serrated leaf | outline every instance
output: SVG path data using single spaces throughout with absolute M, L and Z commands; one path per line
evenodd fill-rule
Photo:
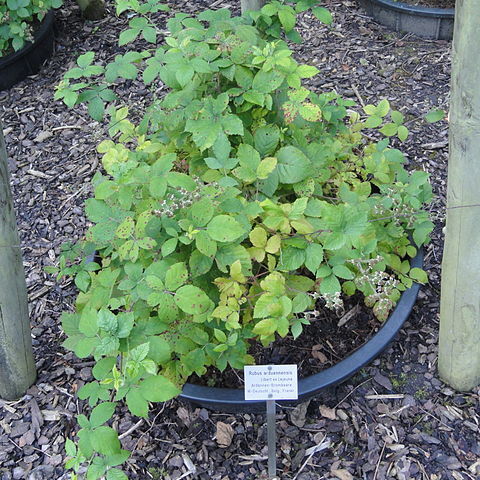
M 119 452 L 120 448 L 120 443 L 117 432 L 111 428 L 106 426 L 101 426 L 96 428 L 94 434 L 90 438 L 92 446 L 94 450 L 104 455 L 111 455 Z
M 323 260 L 323 247 L 316 243 L 310 243 L 307 247 L 305 254 L 305 265 L 307 269 L 314 274 L 316 273 L 319 267 Z
M 206 225 L 211 219 L 214 212 L 214 208 L 211 199 L 207 198 L 204 198 L 199 201 L 193 204 L 190 211 L 193 222 L 196 227 L 202 227 Z
M 256 227 L 250 232 L 249 236 L 251 243 L 255 246 L 261 248 L 265 247 L 267 242 L 267 234 L 265 230 L 260 227 Z
M 292 146 L 288 146 L 280 149 L 276 154 L 278 160 L 277 169 L 280 182 L 286 184 L 293 184 L 301 181 L 311 175 L 311 162 L 302 151 Z
M 129 391 L 126 396 L 126 400 L 127 406 L 129 410 L 132 414 L 137 416 L 147 418 L 148 414 L 149 407 L 148 402 L 143 396 L 138 388 L 133 387 Z
M 127 476 L 124 472 L 119 469 L 115 468 L 108 470 L 106 476 L 106 480 L 128 480 Z
M 326 24 L 329 25 L 333 22 L 333 18 L 331 14 L 326 8 L 322 7 L 316 7 L 312 9 L 312 13 L 314 14 L 317 19 Z
M 167 271 L 165 279 L 165 286 L 169 291 L 174 291 L 182 285 L 184 285 L 188 278 L 188 271 L 184 262 L 180 262 L 171 266 Z
M 426 272 L 419 268 L 415 267 L 410 270 L 409 275 L 410 278 L 419 283 L 425 284 L 428 283 L 428 277 Z
M 104 402 L 94 408 L 90 416 L 90 424 L 93 429 L 103 424 L 109 420 L 112 416 L 116 407 L 116 403 L 112 402 Z
M 278 144 L 280 137 L 280 133 L 279 128 L 275 125 L 266 125 L 257 129 L 254 134 L 254 141 L 255 149 L 259 152 L 261 156 L 265 156 L 270 154 L 274 152 Z
M 117 237 L 122 239 L 126 239 L 132 236 L 135 228 L 135 223 L 132 217 L 127 217 L 118 227 L 115 233 Z
M 222 243 L 231 242 L 240 237 L 244 232 L 244 227 L 232 217 L 228 215 L 217 215 L 207 224 L 207 232 L 211 239 Z
M 339 282 L 336 276 L 334 275 L 330 275 L 322 279 L 322 281 L 320 285 L 320 293 L 323 294 L 333 294 L 341 291 L 341 287 Z
M 349 280 L 354 278 L 354 274 L 349 268 L 344 265 L 336 265 L 332 267 L 333 274 L 340 278 Z
M 178 289 L 174 298 L 176 304 L 180 309 L 186 313 L 195 315 L 205 313 L 210 308 L 211 304 L 210 300 L 203 290 L 192 285 L 184 285 Z
M 168 379 L 161 375 L 157 375 L 149 377 L 142 381 L 139 388 L 142 395 L 146 400 L 154 402 L 163 402 L 174 398 L 182 391 L 177 387 Z

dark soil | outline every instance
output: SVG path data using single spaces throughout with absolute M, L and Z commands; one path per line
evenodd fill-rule
M 372 335 L 378 331 L 382 324 L 374 317 L 371 310 L 365 307 L 361 298 L 354 297 L 349 299 L 345 302 L 345 308 L 341 313 L 319 307 L 318 315 L 311 320 L 311 324 L 304 327 L 302 334 L 295 341 L 290 334 L 284 338 L 279 337 L 267 349 L 257 342 L 252 343 L 249 353 L 253 356 L 257 365 L 280 364 L 297 364 L 299 378 L 315 374 L 337 363 L 348 356 L 370 339 Z M 206 375 L 199 377 L 194 375 L 189 379 L 189 383 L 226 388 L 243 388 L 243 371 L 238 371 L 228 368 L 223 372 L 211 367 Z
M 277 467 L 281 480 L 474 480 L 480 478 L 480 390 L 459 394 L 441 382 L 436 371 L 442 235 L 447 164 L 448 132 L 446 122 L 429 125 L 420 120 L 431 108 L 448 108 L 450 65 L 450 42 L 424 41 L 412 35 L 395 34 L 369 20 L 352 0 L 328 0 L 325 5 L 335 14 L 332 27 L 321 26 L 312 16 L 304 15 L 299 24 L 306 43 L 295 51 L 304 62 L 316 65 L 322 73 L 309 82 L 318 91 L 336 90 L 364 105 L 386 98 L 407 117 L 411 136 L 401 147 L 406 153 L 411 167 L 429 171 L 438 201 L 431 207 L 438 224 L 424 262 L 431 281 L 423 289 L 412 314 L 395 343 L 357 376 L 295 409 L 282 409 L 277 415 Z M 74 0 L 68 0 L 58 14 L 59 37 L 56 54 L 41 73 L 0 94 L 0 113 L 6 138 L 18 224 L 20 230 L 30 304 L 32 331 L 38 378 L 26 395 L 15 402 L 0 401 L 0 480 L 66 480 L 67 475 L 63 467 L 65 438 L 73 437 L 78 428 L 74 415 L 90 409 L 74 395 L 80 386 L 91 379 L 92 360 L 79 360 L 61 347 L 60 312 L 71 309 L 77 291 L 71 283 L 58 283 L 42 269 L 56 262 L 62 242 L 77 240 L 87 227 L 82 204 L 90 194 L 89 181 L 100 163 L 94 147 L 105 137 L 105 126 L 92 121 L 83 108 L 71 110 L 52 99 L 55 87 L 80 53 L 93 49 L 101 60 L 112 59 L 118 52 L 116 41 L 126 22 L 115 17 L 110 2 L 108 16 L 98 23 L 83 22 Z M 266 432 L 264 414 L 219 414 L 174 400 L 154 407 L 147 420 L 135 418 L 123 406 L 117 409 L 113 425 L 120 430 L 122 446 L 133 452 L 125 468 L 130 478 L 144 480 L 257 480 L 266 477 Z M 175 10 L 198 10 L 238 4 L 237 0 L 174 1 Z M 145 89 L 134 81 L 121 84 L 125 98 L 131 98 L 141 108 Z M 311 356 L 311 345 L 306 344 L 307 359 Z M 328 350 L 320 350 L 329 358 Z
M 455 0 L 401 0 L 401 2 L 411 5 L 426 7 L 441 9 L 450 9 L 455 8 Z

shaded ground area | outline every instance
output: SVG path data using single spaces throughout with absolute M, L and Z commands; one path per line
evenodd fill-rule
M 335 89 L 362 104 L 386 98 L 407 116 L 411 136 L 403 146 L 412 168 L 429 170 L 438 197 L 432 211 L 439 224 L 425 259 L 431 282 L 423 290 L 412 315 L 393 347 L 354 378 L 305 405 L 281 411 L 278 416 L 278 465 L 281 479 L 298 480 L 337 479 L 459 480 L 480 478 L 479 391 L 458 395 L 439 381 L 436 373 L 439 287 L 447 150 L 447 123 L 428 125 L 419 119 L 433 107 L 447 108 L 450 43 L 420 40 L 412 36 L 393 33 L 371 22 L 353 1 L 330 1 L 335 20 L 331 28 L 322 26 L 306 15 L 300 21 L 306 43 L 296 51 L 302 60 L 315 65 L 322 71 L 310 84 L 320 91 Z M 30 302 L 38 380 L 25 397 L 16 402 L 0 402 L 0 479 L 63 479 L 63 441 L 77 429 L 74 415 L 83 410 L 83 403 L 74 397 L 77 389 L 90 378 L 92 362 L 78 360 L 59 346 L 63 336 L 59 327 L 59 312 L 71 309 L 76 289 L 69 283 L 58 284 L 42 270 L 55 262 L 62 241 L 79 239 L 86 225 L 81 206 L 90 193 L 89 180 L 99 165 L 94 146 L 104 137 L 102 127 L 91 120 L 83 109 L 70 110 L 52 99 L 55 86 L 80 53 L 94 49 L 102 59 L 111 59 L 117 52 L 116 37 L 123 24 L 111 14 L 100 23 L 82 23 L 76 6 L 69 2 L 58 14 L 58 41 L 56 55 L 37 77 L 26 80 L 8 92 L 0 92 L 0 114 L 4 122 L 19 229 L 21 233 Z M 228 415 L 215 413 L 173 400 L 153 410 L 147 422 L 131 417 L 126 410 L 117 412 L 115 424 L 119 429 L 124 447 L 134 451 L 127 468 L 130 478 L 157 479 L 245 480 L 262 478 L 266 469 L 266 432 L 263 414 Z M 123 85 L 124 95 L 140 105 L 146 92 L 133 82 Z M 173 6 L 177 10 L 201 10 L 211 2 L 178 2 Z M 216 0 L 213 7 L 236 3 Z

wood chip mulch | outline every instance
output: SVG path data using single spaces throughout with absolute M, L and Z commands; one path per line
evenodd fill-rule
M 446 121 L 431 125 L 420 120 L 432 107 L 448 108 L 451 43 L 443 41 L 429 41 L 391 32 L 371 21 L 353 0 L 332 0 L 325 5 L 334 13 L 334 25 L 326 28 L 305 14 L 299 22 L 306 42 L 295 50 L 299 58 L 320 68 L 320 74 L 311 81 L 311 87 L 321 91 L 334 89 L 362 104 L 385 98 L 406 115 L 411 135 L 403 147 L 412 168 L 430 171 L 437 199 L 432 209 L 438 226 L 427 249 L 426 265 L 430 278 L 397 341 L 371 365 L 344 384 L 294 409 L 284 409 L 277 415 L 279 478 L 293 480 L 341 479 L 458 480 L 480 478 L 480 424 L 479 389 L 467 394 L 456 393 L 437 378 L 438 317 L 448 139 Z M 82 22 L 76 4 L 69 0 L 58 13 L 58 39 L 54 56 L 41 73 L 0 94 L 0 111 L 7 143 L 18 224 L 22 240 L 38 378 L 27 394 L 16 402 L 0 402 L 0 479 L 67 479 L 63 466 L 65 438 L 73 435 L 77 427 L 74 416 L 85 407 L 74 395 L 80 386 L 91 378 L 92 362 L 77 359 L 60 346 L 63 335 L 58 325 L 61 311 L 71 310 L 76 288 L 44 274 L 44 267 L 55 263 L 62 242 L 78 240 L 86 226 L 82 205 L 90 193 L 89 181 L 100 163 L 94 148 L 104 136 L 104 127 L 90 120 L 84 108 L 71 110 L 52 99 L 55 86 L 80 53 L 94 49 L 102 59 L 110 59 L 117 53 L 116 38 L 126 22 L 115 17 L 111 6 L 107 18 L 97 23 Z M 158 479 L 243 480 L 266 478 L 266 435 L 264 414 L 220 414 L 175 401 L 156 406 L 147 420 L 140 421 L 119 408 L 114 423 L 121 433 L 123 446 L 134 451 L 126 469 L 130 479 Z M 177 10 L 201 10 L 213 2 L 181 0 L 169 3 Z M 124 85 L 124 95 L 142 102 L 142 87 L 133 82 Z M 216 0 L 213 7 L 237 5 L 238 1 Z

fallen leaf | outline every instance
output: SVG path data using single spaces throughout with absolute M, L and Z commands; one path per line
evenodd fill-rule
M 231 425 L 221 422 L 217 422 L 216 427 L 216 432 L 215 436 L 218 444 L 221 448 L 227 448 L 232 442 L 234 431 Z
M 296 426 L 300 428 L 304 426 L 306 421 L 306 415 L 308 406 L 310 402 L 309 400 L 308 402 L 302 403 L 298 405 L 291 411 L 290 415 L 290 419 L 292 423 Z
M 179 407 L 176 412 L 178 417 L 182 421 L 184 425 L 188 427 L 190 425 L 191 421 L 190 415 L 188 410 L 187 409 L 183 407 Z
M 385 388 L 386 389 L 391 391 L 393 388 L 391 381 L 388 378 L 381 374 L 377 372 L 374 377 L 374 381 Z
M 322 345 L 313 345 L 311 353 L 312 357 L 320 361 L 320 363 L 325 363 L 329 360 L 328 359 L 325 354 L 321 352 L 322 348 Z
M 334 469 L 336 470 L 331 470 L 331 474 L 341 480 L 353 480 L 354 477 L 345 469 Z
M 334 408 L 330 408 L 324 405 L 321 405 L 319 408 L 320 413 L 322 416 L 331 420 L 336 420 L 337 417 L 336 412 Z

